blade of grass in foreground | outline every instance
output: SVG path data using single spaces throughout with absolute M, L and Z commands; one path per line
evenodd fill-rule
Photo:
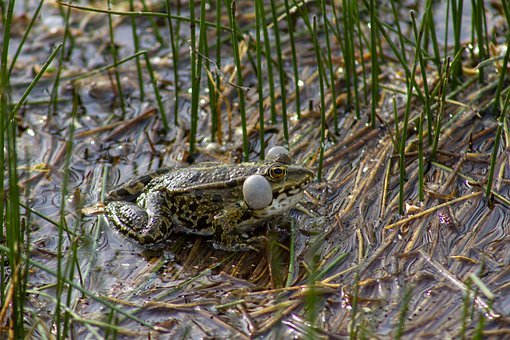
M 420 52 L 421 39 L 423 31 L 420 31 L 417 38 L 414 57 L 413 62 L 413 66 L 412 70 L 410 74 L 410 78 L 406 80 L 407 86 L 407 94 L 406 103 L 403 121 L 403 127 L 401 131 L 401 137 L 399 143 L 399 172 L 400 170 L 399 179 L 399 213 L 402 214 L 404 210 L 404 201 L 405 197 L 404 186 L 406 174 L 405 165 L 405 149 L 410 112 L 412 99 L 413 99 L 412 92 L 413 85 L 416 72 L 419 50 Z
M 174 33 L 174 29 L 171 16 L 171 11 L 170 0 L 166 0 L 166 7 L 168 18 L 167 18 L 170 36 L 170 42 L 172 54 L 172 62 L 174 77 L 174 123 L 176 126 L 178 122 L 179 100 L 179 86 L 178 63 L 179 58 L 178 49 L 178 31 Z
M 510 35 L 508 38 L 505 54 L 500 73 L 500 76 L 495 96 L 494 108 L 494 112 L 497 112 L 496 111 L 500 105 L 501 92 L 503 88 L 507 70 L 507 66 L 510 58 Z
M 320 181 L 322 178 L 322 173 L 324 153 L 326 117 L 325 119 L 325 96 L 324 81 L 325 73 L 321 59 L 320 47 L 318 42 L 317 27 L 316 17 L 314 15 L 313 20 L 313 30 L 312 39 L 315 51 L 316 58 L 319 76 L 320 100 L 321 105 L 320 109 L 321 115 L 321 121 L 320 144 L 319 163 L 317 176 Z
M 349 338 L 352 339 L 357 339 L 358 331 L 358 326 L 356 325 L 356 321 L 358 313 L 359 305 L 359 274 L 360 273 L 356 272 L 354 280 L 353 294 L 352 298 L 351 307 L 351 322 L 349 326 Z
M 290 0 L 284 0 L 285 6 L 285 10 L 287 22 L 289 37 L 290 44 L 292 56 L 292 64 L 294 76 L 294 87 L 295 95 L 296 111 L 296 115 L 298 119 L 301 117 L 301 107 L 300 90 L 300 86 L 301 82 L 299 76 L 297 56 L 295 44 L 294 33 L 294 27 L 292 27 L 292 17 L 290 13 L 290 7 L 288 1 Z
M 343 55 L 345 62 L 345 78 L 347 98 L 347 106 L 349 111 L 353 107 L 352 103 L 353 101 L 351 91 L 351 78 L 355 72 L 352 66 L 354 63 L 354 43 L 352 39 L 352 35 L 353 27 L 349 13 L 350 1 L 346 0 L 342 0 L 342 15 L 344 30 L 344 46 L 345 46 Z M 359 120 L 359 110 L 356 110 L 356 116 Z
M 194 1 L 189 1 L 190 23 L 190 36 L 191 52 L 190 56 L 191 76 L 191 121 L 189 145 L 189 151 L 191 158 L 195 151 L 196 130 L 198 117 L 198 100 L 200 88 L 200 79 L 197 80 L 200 76 L 201 65 L 197 63 L 197 51 L 198 51 L 196 43 L 195 11 L 195 7 Z
M 139 57 L 136 60 L 136 65 L 138 81 L 139 85 L 140 101 L 144 102 L 144 96 L 145 98 L 144 92 L 143 79 L 141 66 Z M 131 24 L 133 40 L 134 52 L 136 53 L 140 51 L 140 47 L 139 38 L 137 32 L 136 22 L 135 17 L 131 17 Z M 133 12 L 134 8 L 133 0 L 129 0 L 129 5 L 131 12 L 132 10 Z
M 265 157 L 264 122 L 264 98 L 263 87 L 262 64 L 262 44 L 260 31 L 263 25 L 265 24 L 262 19 L 259 10 L 259 6 L 260 2 L 258 0 L 255 4 L 256 8 L 256 48 L 257 70 L 256 74 L 257 76 L 258 106 L 259 108 L 259 129 L 260 151 L 260 158 L 262 161 Z
M 62 50 L 58 60 L 58 65 L 54 83 L 51 92 L 51 99 L 50 104 L 48 108 L 48 121 L 50 121 L 50 114 L 57 111 L 59 86 L 61 74 L 62 72 L 63 64 L 66 59 L 66 52 L 67 48 L 72 49 L 73 43 L 72 36 L 69 29 L 70 7 L 63 14 L 63 8 L 59 7 L 60 12 L 63 17 L 64 23 L 64 31 L 62 45 Z M 67 41 L 70 40 L 70 43 Z
M 405 326 L 405 322 L 407 318 L 407 314 L 409 309 L 409 305 L 413 296 L 413 291 L 412 287 L 408 287 L 405 291 L 404 295 L 402 299 L 402 302 L 397 329 L 394 336 L 395 339 L 401 339 L 404 331 Z
M 215 85 L 214 100 L 210 102 L 214 104 L 214 106 L 212 109 L 212 120 L 211 124 L 212 134 L 212 138 L 213 140 L 217 138 L 218 143 L 221 144 L 222 142 L 221 117 L 221 111 L 220 106 L 218 103 L 220 100 L 221 76 L 219 72 L 215 72 Z M 221 71 L 222 43 L 222 34 L 221 23 L 222 7 L 221 0 L 216 0 L 216 63 Z
M 71 286 L 86 296 L 108 308 L 113 309 L 117 312 L 138 323 L 151 329 L 155 329 L 155 326 L 144 320 L 139 318 L 132 314 L 118 307 L 113 303 L 99 296 L 95 295 L 91 292 L 87 290 L 80 285 L 64 276 L 62 279 L 67 285 Z M 28 261 L 30 265 L 35 267 L 47 273 L 52 276 L 57 277 L 57 272 L 34 260 L 28 257 Z M 21 252 L 12 251 L 7 247 L 0 244 L 0 252 L 5 253 L 10 257 L 13 253 L 18 254 Z M 20 254 L 22 260 L 27 260 L 27 256 L 24 254 Z
M 126 114 L 126 109 L 120 76 L 120 73 L 116 65 L 114 70 L 117 88 L 117 96 L 119 100 L 122 112 L 123 120 Z M 111 14 L 108 12 L 108 23 L 109 29 L 110 45 L 110 49 L 113 60 L 117 66 L 118 58 L 118 53 L 114 38 L 114 32 L 113 30 Z M 107 1 L 109 11 L 111 9 L 111 0 Z
M 321 1 L 322 5 L 321 7 L 322 15 L 324 26 L 324 31 L 326 47 L 326 58 L 330 79 L 330 89 L 332 96 L 332 103 L 334 123 L 334 130 L 336 134 L 338 131 L 338 111 L 336 97 L 337 99 L 335 84 L 335 73 L 333 68 L 332 57 L 332 52 L 330 42 L 330 35 L 327 14 L 325 1 Z
M 377 55 L 377 40 L 376 27 L 372 26 L 370 31 L 371 59 L 371 66 L 372 82 L 371 87 L 372 91 L 371 106 L 371 116 L 370 120 L 372 128 L 375 128 L 376 120 L 376 110 L 378 103 L 378 94 L 379 90 L 378 83 L 378 79 L 379 67 Z M 376 13 L 377 7 L 374 0 L 370 0 L 370 14 L 371 22 L 375 22 Z
M 257 10 L 257 14 L 260 18 L 263 31 L 266 62 L 269 91 L 270 105 L 271 121 L 274 125 L 276 122 L 275 96 L 273 73 L 273 68 L 271 56 L 270 40 L 268 30 L 266 23 L 264 4 L 263 0 L 256 0 L 255 5 Z
M 13 68 L 21 51 L 22 50 L 28 36 L 31 31 L 32 27 L 38 16 L 44 2 L 44 0 L 41 0 L 38 5 L 30 22 L 26 29 L 20 42 L 17 49 L 12 58 L 7 77 L 10 78 Z
M 463 0 L 448 0 L 451 5 L 451 12 L 454 36 L 454 53 L 457 54 L 461 49 L 461 28 L 462 22 L 463 4 Z M 455 65 L 451 72 L 453 77 L 453 84 L 454 86 L 458 85 L 458 81 L 462 74 L 461 64 L 457 64 L 459 65 Z M 445 32 L 447 32 L 450 28 L 446 27 Z
M 284 74 L 285 70 L 284 69 L 280 37 L 279 27 L 275 4 L 275 0 L 270 0 L 273 22 L 275 40 L 277 52 L 277 56 L 279 75 L 280 90 L 281 106 L 281 110 L 283 125 L 284 143 L 290 150 L 288 129 L 287 110 L 286 95 L 285 78 Z
M 24 319 L 25 292 L 26 284 L 24 270 L 27 270 L 21 266 L 23 262 L 21 256 L 21 250 L 23 246 L 23 229 L 20 218 L 20 201 L 17 168 L 16 134 L 17 124 L 9 124 L 7 131 L 7 150 L 8 162 L 7 166 L 9 187 L 8 188 L 8 199 L 3 201 L 6 202 L 6 218 L 5 223 L 6 235 L 6 243 L 11 251 L 9 258 L 9 265 L 11 272 L 9 283 L 10 282 L 12 293 L 12 308 L 10 318 L 13 319 L 14 334 L 23 335 Z
M 241 116 L 242 131 L 243 137 L 243 157 L 245 161 L 249 161 L 249 153 L 246 120 L 245 98 L 244 94 L 242 69 L 239 50 L 238 41 L 237 26 L 235 20 L 236 9 L 236 5 L 235 1 L 227 1 L 230 8 L 229 16 L 229 20 L 231 27 L 231 40 L 233 51 L 234 56 L 235 70 L 237 77 L 237 90 L 239 101 L 239 108 Z
M 14 1 L 9 1 L 7 9 L 3 18 L 4 29 L 0 73 L 0 164 L 7 164 L 9 186 L 9 199 L 6 201 L 4 184 L 5 176 L 4 169 L 0 173 L 0 202 L 2 202 L 0 209 L 0 221 L 5 221 L 5 237 L 7 248 L 3 252 L 0 248 L 0 298 L 0 305 L 8 306 L 6 299 L 11 297 L 10 334 L 13 338 L 22 338 L 24 334 L 24 302 L 26 285 L 23 279 L 21 251 L 19 251 L 23 244 L 23 238 L 19 215 L 19 197 L 17 177 L 17 161 L 15 140 L 16 136 L 16 124 L 10 124 L 6 117 L 10 117 L 8 97 L 9 93 L 10 81 L 7 69 L 10 35 L 14 6 Z M 10 272 L 10 280 L 6 280 L 5 256 L 7 256 Z M 7 132 L 7 163 L 5 157 L 5 132 Z M 1 227 L 0 236 L 4 238 L 4 228 Z
M 504 125 L 506 114 L 508 111 L 510 100 L 510 90 L 507 94 L 504 105 L 500 114 L 498 121 L 498 126 L 494 142 L 493 150 L 491 155 L 491 159 L 488 178 L 487 182 L 486 193 L 485 192 L 486 197 L 490 197 L 492 186 L 493 179 L 495 170 L 497 157 L 498 155 L 499 147 L 502 131 Z
M 61 299 L 63 296 L 64 286 L 64 282 L 62 279 L 66 274 L 63 268 L 63 257 L 75 253 L 76 243 L 74 243 L 74 249 L 72 249 L 64 255 L 63 249 L 64 239 L 64 230 L 67 229 L 66 210 L 66 204 L 68 196 L 69 173 L 73 148 L 75 121 L 78 105 L 77 93 L 73 93 L 73 105 L 68 135 L 66 143 L 66 151 L 65 162 L 63 170 L 63 177 L 61 185 L 61 199 L 59 212 L 60 220 L 58 230 L 57 261 L 57 279 L 56 296 L 57 302 L 55 306 L 54 325 L 57 331 L 57 339 L 67 337 L 67 330 L 69 319 L 69 313 L 64 313 L 64 322 L 61 321 Z M 74 261 L 68 259 L 68 264 L 69 262 L 74 269 Z M 69 286 L 67 294 L 71 294 L 73 288 Z M 69 243 L 71 241 L 71 236 L 67 234 Z M 69 280 L 72 280 L 74 275 L 70 276 Z M 64 306 L 69 308 L 69 303 Z
M 9 85 L 9 79 L 7 71 L 8 49 L 9 46 L 10 28 L 12 20 L 12 9 L 9 5 L 10 12 L 4 16 L 5 20 L 1 62 L 0 83 L 0 164 L 5 164 L 4 141 L 5 143 L 5 130 L 4 128 L 8 123 L 9 112 L 8 107 L 7 97 Z M 0 255 L 0 304 L 5 305 L 7 287 L 5 278 L 5 265 L 6 261 L 4 251 Z M 4 177 L 5 175 L 4 171 L 0 171 L 0 202 L 4 202 L 5 198 Z M 3 203 L 0 209 L 0 220 L 3 221 L 5 209 Z M 5 239 L 4 228 L 0 228 L 0 238 Z
M 55 48 L 39 71 L 35 77 L 31 82 L 21 97 L 13 108 L 9 115 L 2 116 L 4 117 L 8 117 L 7 125 L 13 122 L 14 117 L 18 111 L 25 102 L 26 99 L 29 95 L 53 60 L 56 56 L 58 52 L 62 47 L 64 43 L 59 43 Z M 5 125 L 4 129 L 7 127 Z

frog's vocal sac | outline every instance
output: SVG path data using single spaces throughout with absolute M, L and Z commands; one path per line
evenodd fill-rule
M 155 244 L 166 241 L 175 233 L 186 233 L 207 236 L 212 236 L 214 248 L 232 251 L 250 249 L 249 241 L 246 237 L 246 233 L 251 231 L 266 220 L 285 213 L 295 206 L 301 198 L 305 187 L 314 179 L 314 172 L 304 166 L 292 164 L 289 153 L 273 152 L 269 150 L 266 161 L 237 164 L 228 164 L 211 162 L 192 165 L 184 168 L 164 169 L 131 180 L 108 193 L 106 201 L 106 214 L 111 223 L 122 233 L 145 245 Z

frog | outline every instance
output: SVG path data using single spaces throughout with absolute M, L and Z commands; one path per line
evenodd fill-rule
M 235 164 L 216 162 L 198 163 L 183 167 L 165 168 L 134 178 L 110 191 L 106 197 L 105 204 L 106 216 L 116 229 L 144 246 L 159 245 L 170 240 L 177 234 L 190 234 L 211 237 L 214 249 L 230 251 L 256 249 L 251 243 L 259 237 L 250 238 L 250 233 L 269 220 L 284 215 L 300 201 L 306 187 L 314 179 L 314 171 L 302 165 L 294 164 L 289 154 L 280 147 L 276 147 L 268 152 L 265 161 L 249 162 Z

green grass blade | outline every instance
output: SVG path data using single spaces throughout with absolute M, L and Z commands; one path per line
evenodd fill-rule
M 294 28 L 292 23 L 292 19 L 290 11 L 289 0 L 284 0 L 285 8 L 289 37 L 291 51 L 292 57 L 292 65 L 294 77 L 294 85 L 296 109 L 296 115 L 298 119 L 301 117 L 301 99 L 300 90 L 301 82 L 299 74 L 298 66 L 298 62 L 295 43 L 294 32 Z
M 378 98 L 378 94 L 379 90 L 378 85 L 378 80 L 379 68 L 377 56 L 377 42 L 376 27 L 371 27 L 370 33 L 371 55 L 371 66 L 372 82 L 371 87 L 372 91 L 371 106 L 371 116 L 370 120 L 372 128 L 375 128 L 376 120 L 376 111 L 379 99 Z M 371 22 L 375 22 L 375 17 L 377 16 L 376 9 L 375 0 L 370 0 L 370 12 Z
M 261 3 L 257 1 L 255 4 L 256 8 L 256 52 L 257 66 L 256 70 L 257 80 L 258 104 L 259 112 L 259 131 L 260 153 L 259 157 L 262 161 L 265 157 L 265 144 L 264 113 L 264 100 L 263 85 L 262 52 L 262 48 L 263 44 L 261 40 L 261 30 L 263 25 L 265 25 L 264 21 L 263 21 L 259 11 L 259 6 L 257 6 Z
M 498 154 L 502 131 L 508 110 L 510 102 L 510 90 L 507 94 L 504 105 L 501 111 L 498 121 L 498 125 L 496 135 L 494 141 L 493 151 L 492 151 L 488 177 L 487 181 L 486 194 L 485 192 L 486 197 L 490 197 L 492 186 L 493 180 Z
M 284 143 L 289 147 L 289 139 L 288 126 L 287 111 L 285 77 L 282 53 L 278 20 L 275 4 L 274 0 L 270 0 L 271 8 L 273 19 L 273 28 L 275 39 L 277 54 L 278 68 L 279 74 L 280 92 L 282 115 L 283 128 L 284 138 Z
M 179 101 L 179 94 L 180 90 L 179 83 L 179 76 L 178 72 L 179 68 L 178 40 L 178 30 L 174 33 L 174 29 L 171 16 L 171 11 L 170 0 L 166 0 L 166 4 L 167 16 L 168 23 L 170 36 L 170 42 L 172 54 L 174 80 L 174 124 L 177 125 L 178 123 Z
M 276 101 L 275 96 L 273 68 L 271 55 L 272 55 L 271 51 L 269 34 L 268 29 L 266 23 L 266 18 L 265 13 L 264 4 L 262 0 L 256 0 L 255 4 L 258 15 L 261 19 L 264 39 L 264 43 L 266 59 L 267 75 L 268 79 L 270 103 L 271 121 L 275 125 L 277 117 L 276 110 Z
M 139 57 L 138 59 L 137 57 L 136 62 L 137 75 L 138 79 L 140 96 L 140 101 L 144 101 L 145 96 L 143 82 L 143 77 L 141 65 Z M 140 51 L 140 44 L 137 29 L 135 17 L 131 17 L 131 25 L 133 40 L 134 52 L 136 53 Z M 135 10 L 134 9 L 134 5 L 133 0 L 129 0 L 129 6 L 131 11 Z
M 144 55 L 144 57 L 146 64 L 147 70 L 149 74 L 158 107 L 158 108 L 160 112 L 163 125 L 163 126 L 166 132 L 170 129 L 169 128 L 166 116 L 166 112 L 163 105 L 162 100 L 157 83 L 156 76 L 155 78 L 154 73 L 150 59 L 146 51 L 145 50 L 140 52 Z
M 9 68 L 8 75 L 9 79 L 13 69 L 13 68 L 25 43 L 32 28 L 38 16 L 44 2 L 44 0 L 41 0 L 38 5 L 30 22 L 26 29 L 20 42 L 12 58 L 11 64 Z
M 120 73 L 117 67 L 115 67 L 114 72 L 116 81 L 117 89 L 117 96 L 119 100 L 122 112 L 122 118 L 124 118 L 126 113 L 126 108 L 120 75 Z M 109 29 L 110 45 L 110 49 L 113 60 L 116 65 L 118 61 L 118 53 L 114 38 L 114 33 L 112 23 L 112 18 L 110 13 L 108 13 L 108 23 Z M 108 5 L 108 9 L 111 9 L 111 0 L 106 1 Z
M 319 164 L 318 168 L 317 177 L 320 181 L 322 179 L 323 161 L 324 156 L 325 134 L 326 121 L 325 112 L 325 97 L 324 80 L 325 74 L 321 60 L 321 53 L 318 41 L 317 24 L 317 20 L 315 16 L 313 18 L 313 32 L 312 39 L 315 51 L 316 58 L 319 76 L 320 100 L 321 105 L 320 109 L 321 115 L 321 124 L 320 143 Z
M 335 84 L 335 73 L 333 67 L 332 57 L 332 53 L 330 41 L 330 36 L 329 29 L 330 25 L 328 23 L 326 7 L 325 1 L 321 1 L 321 9 L 324 26 L 324 31 L 326 46 L 326 58 L 330 79 L 330 89 L 332 97 L 333 116 L 335 133 L 338 133 L 338 111 L 336 97 L 337 99 Z
M 239 108 L 241 116 L 242 131 L 243 137 L 243 159 L 248 162 L 249 158 L 249 148 L 247 132 L 246 120 L 245 97 L 243 83 L 243 78 L 242 69 L 239 51 L 238 40 L 238 30 L 237 25 L 235 21 L 236 5 L 236 1 L 228 1 L 229 6 L 230 8 L 229 19 L 231 27 L 231 41 L 233 50 L 234 58 L 234 62 L 236 71 L 237 79 L 237 90 L 239 101 Z
M 64 21 L 64 31 L 62 45 L 62 50 L 58 60 L 58 65 L 56 74 L 54 82 L 51 93 L 51 98 L 50 105 L 48 109 L 48 121 L 50 118 L 50 113 L 57 111 L 59 87 L 63 64 L 66 59 L 66 50 L 68 47 L 70 52 L 72 45 L 72 36 L 70 33 L 69 29 L 70 13 L 71 11 L 69 7 L 63 14 L 63 9 L 59 7 L 59 11 L 60 11 Z M 71 44 L 68 44 L 68 40 L 71 40 Z
M 23 94 L 14 107 L 11 111 L 8 119 L 7 124 L 9 124 L 13 121 L 14 117 L 23 104 L 25 103 L 26 99 L 29 95 L 49 66 L 59 51 L 63 47 L 63 43 L 59 43 L 55 48 L 50 55 L 37 74 L 31 82 Z M 4 129 L 7 127 L 5 125 Z

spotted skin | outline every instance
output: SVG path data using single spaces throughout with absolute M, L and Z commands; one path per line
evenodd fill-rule
M 236 164 L 212 163 L 204 163 L 176 169 L 162 169 L 132 180 L 108 193 L 106 203 L 107 217 L 119 231 L 145 245 L 160 243 L 170 239 L 174 233 L 186 233 L 213 237 L 215 248 L 230 250 L 243 249 L 246 245 L 242 239 L 241 235 L 252 230 L 266 220 L 284 213 L 296 205 L 302 196 L 304 188 L 314 177 L 313 171 L 299 165 L 274 161 Z M 265 176 L 271 185 L 273 199 L 270 205 L 257 211 L 249 207 L 244 200 L 242 187 L 246 178 L 255 174 Z

